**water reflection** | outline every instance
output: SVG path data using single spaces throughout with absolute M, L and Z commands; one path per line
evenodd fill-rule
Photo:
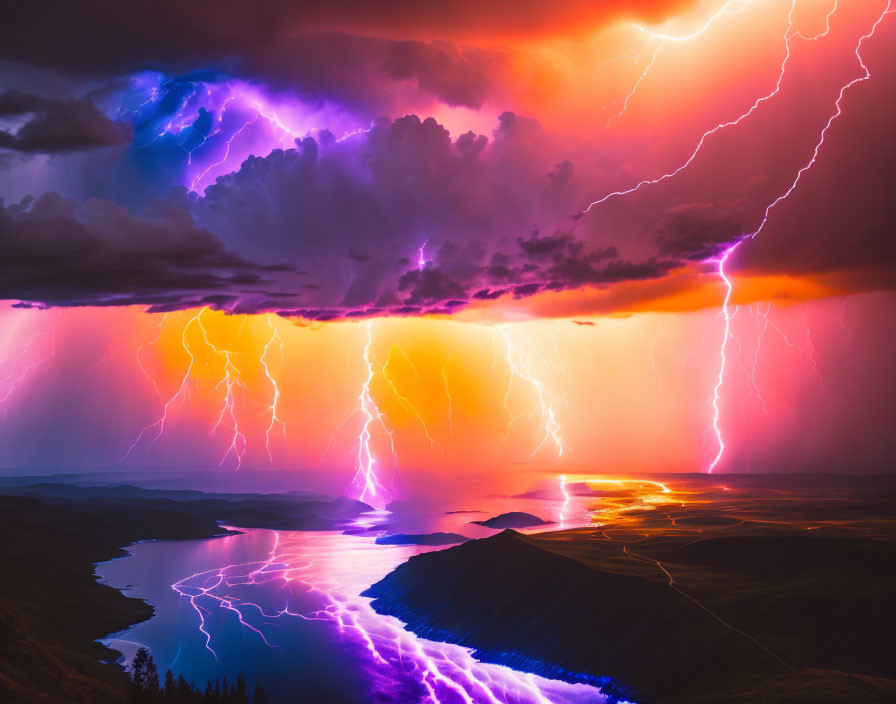
M 232 679 L 240 671 L 264 685 L 274 701 L 381 702 L 409 702 L 517 704 L 587 704 L 607 701 L 598 688 L 584 683 L 561 682 L 475 660 L 468 648 L 426 640 L 406 631 L 397 619 L 376 614 L 360 593 L 413 555 L 439 548 L 375 544 L 375 537 L 384 531 L 418 533 L 436 530 L 478 537 L 496 532 L 469 522 L 488 516 L 472 511 L 447 512 L 429 504 L 395 506 L 395 513 L 371 512 L 350 529 L 357 533 L 246 530 L 241 534 L 203 541 L 161 541 L 131 546 L 131 557 L 97 566 L 101 579 L 131 595 L 144 598 L 156 607 L 156 616 L 110 641 L 128 655 L 140 643 L 150 647 L 162 671 L 168 667 L 199 683 L 224 675 Z M 599 516 L 659 501 L 665 486 L 637 485 L 621 505 L 591 492 L 584 498 L 577 478 L 566 477 L 528 495 L 480 500 L 475 507 L 489 516 L 506 510 L 529 511 L 556 521 L 549 529 L 579 525 Z

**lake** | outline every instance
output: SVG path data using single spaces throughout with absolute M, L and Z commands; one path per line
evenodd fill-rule
M 376 545 L 377 523 L 389 519 L 391 532 L 454 531 L 470 537 L 483 537 L 496 531 L 469 523 L 508 509 L 528 511 L 573 526 L 569 516 L 587 517 L 586 511 L 567 502 L 520 498 L 479 501 L 475 511 L 453 513 L 409 507 L 399 515 L 373 510 L 349 528 L 363 534 L 242 529 L 239 534 L 198 541 L 157 541 L 131 545 L 128 557 L 96 565 L 100 580 L 155 606 L 154 617 L 104 641 L 130 659 L 138 646 L 149 647 L 162 674 L 168 668 L 199 684 L 223 676 L 232 681 L 240 671 L 263 686 L 273 702 L 391 703 L 432 702 L 443 704 L 488 702 L 492 704 L 589 704 L 607 701 L 596 686 L 547 679 L 498 665 L 477 662 L 468 648 L 426 640 L 404 630 L 399 620 L 377 614 L 360 592 L 414 555 L 440 547 Z

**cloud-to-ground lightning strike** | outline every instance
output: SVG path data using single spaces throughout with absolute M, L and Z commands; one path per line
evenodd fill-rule
M 147 451 L 154 445 L 156 441 L 164 431 L 169 411 L 176 401 L 184 402 L 189 391 L 188 385 L 196 360 L 186 340 L 187 332 L 191 325 L 196 322 L 203 309 L 202 309 L 185 324 L 181 334 L 181 343 L 190 360 L 188 367 L 175 394 L 164 404 L 160 418 L 153 423 L 143 428 L 124 454 L 119 458 L 119 462 L 126 460 L 141 441 L 145 434 L 153 429 L 158 429 L 150 442 Z
M 240 352 L 218 346 L 211 338 L 202 315 L 208 310 L 203 308 L 189 318 L 181 331 L 180 343 L 190 360 L 177 389 L 163 406 L 161 415 L 156 421 L 142 429 L 128 449 L 118 461 L 126 460 L 146 436 L 152 436 L 146 451 L 151 448 L 163 433 L 170 418 L 170 412 L 184 403 L 198 389 L 203 376 L 219 364 L 221 370 L 215 373 L 215 382 L 211 389 L 212 394 L 221 396 L 220 405 L 210 429 L 211 435 L 224 428 L 229 428 L 229 442 L 218 463 L 222 467 L 229 457 L 233 457 L 235 468 L 240 469 L 248 448 L 248 438 L 240 426 L 240 399 L 248 394 L 248 388 L 242 379 L 246 364 Z M 277 424 L 286 433 L 285 422 L 280 414 L 281 404 L 281 391 L 272 366 L 275 342 L 279 347 L 282 360 L 284 342 L 272 320 L 267 319 L 271 335 L 264 340 L 257 362 L 266 381 L 270 385 L 271 398 L 265 409 L 269 419 L 265 432 L 265 448 L 271 462 L 271 437 Z M 164 317 L 156 338 L 138 349 L 137 364 L 158 391 L 158 383 L 146 370 L 138 353 L 159 341 Z M 202 348 L 218 362 L 213 362 L 206 356 L 203 364 Z M 243 334 L 246 318 L 236 334 Z M 196 337 L 202 342 L 197 348 Z
M 355 471 L 351 484 L 359 500 L 386 503 L 391 496 L 378 477 L 378 461 L 372 445 L 374 438 L 374 429 L 378 426 L 388 438 L 393 459 L 397 463 L 394 431 L 387 416 L 380 408 L 373 396 L 372 385 L 378 373 L 386 383 L 400 406 L 411 413 L 420 426 L 431 447 L 438 447 L 444 454 L 444 448 L 433 436 L 421 411 L 398 387 L 397 379 L 388 371 L 395 353 L 403 357 L 416 379 L 421 391 L 426 394 L 419 373 L 408 355 L 397 343 L 391 346 L 383 364 L 378 363 L 373 356 L 372 320 L 362 324 L 366 339 L 363 349 L 365 375 L 355 409 L 345 415 L 332 434 L 321 459 L 328 453 L 337 432 L 354 417 L 360 414 L 363 420 L 356 442 Z M 449 395 L 449 414 L 451 400 Z
M 356 472 L 353 484 L 360 489 L 359 500 L 364 501 L 369 499 L 386 503 L 389 497 L 377 476 L 377 460 L 371 445 L 373 426 L 378 423 L 389 436 L 390 442 L 394 442 L 393 434 L 386 424 L 385 418 L 371 395 L 371 384 L 374 378 L 374 363 L 371 355 L 372 339 L 372 325 L 369 321 L 364 324 L 366 340 L 363 350 L 363 357 L 366 367 L 366 375 L 358 398 L 359 410 L 364 420 L 358 436 L 357 446 Z M 394 443 L 392 447 L 394 454 Z
M 266 377 L 272 388 L 273 396 L 267 410 L 270 412 L 270 421 L 265 433 L 265 444 L 269 460 L 273 462 L 270 446 L 271 434 L 275 425 L 279 425 L 285 437 L 286 433 L 286 424 L 278 415 L 278 406 L 280 399 L 280 391 L 278 383 L 272 374 L 267 358 L 269 352 L 274 341 L 278 342 L 281 362 L 283 357 L 283 341 L 272 321 L 269 314 L 266 319 L 271 331 L 271 337 L 265 345 L 260 358 Z
M 706 471 L 711 474 L 723 456 L 725 446 L 720 425 L 720 410 L 719 406 L 726 365 L 726 351 L 730 332 L 731 318 L 729 310 L 729 303 L 733 289 L 732 284 L 725 271 L 725 264 L 732 253 L 736 250 L 740 243 L 738 242 L 726 249 L 718 260 L 718 273 L 726 288 L 722 308 L 724 319 L 724 332 L 720 349 L 720 364 L 718 378 L 713 393 L 713 418 L 712 423 L 718 445 L 718 450 Z
M 224 423 L 225 414 L 229 416 L 232 429 L 231 439 L 219 463 L 220 468 L 232 452 L 236 461 L 236 469 L 241 468 L 243 456 L 247 448 L 247 440 L 240 430 L 235 407 L 236 403 L 235 389 L 243 387 L 240 377 L 240 371 L 233 362 L 234 352 L 227 350 L 219 350 L 212 346 L 215 351 L 223 355 L 225 360 L 223 376 L 216 386 L 215 391 L 224 386 L 224 397 L 221 409 L 215 423 L 210 432 L 215 433 Z M 204 335 L 208 345 L 207 335 Z

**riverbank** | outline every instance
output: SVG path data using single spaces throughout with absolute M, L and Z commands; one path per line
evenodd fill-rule
M 329 529 L 370 509 L 364 504 L 347 499 L 285 494 L 205 494 L 195 491 L 149 490 L 129 485 L 86 487 L 57 483 L 3 486 L 0 490 L 0 556 L 5 571 L 0 584 L 0 700 L 28 704 L 69 704 L 123 701 L 127 691 L 127 678 L 116 662 L 121 654 L 96 641 L 151 618 L 154 609 L 143 600 L 125 596 L 118 590 L 98 582 L 94 572 L 95 564 L 127 555 L 126 546 L 146 540 L 195 540 L 230 533 L 219 526 L 219 521 L 242 527 L 262 526 L 290 530 Z
M 96 582 L 93 564 L 128 554 L 122 548 L 137 541 L 156 539 L 200 539 L 222 533 L 216 522 L 182 513 L 107 502 L 81 502 L 70 507 L 52 506 L 36 498 L 0 496 L 0 560 L 4 566 L 4 577 L 0 582 L 0 699 L 22 703 L 65 704 L 124 701 L 127 693 L 127 676 L 114 662 L 120 654 L 96 642 L 100 638 L 152 617 L 153 609 L 146 602 L 122 595 L 117 589 Z

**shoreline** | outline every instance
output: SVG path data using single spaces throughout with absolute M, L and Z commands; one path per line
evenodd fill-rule
M 511 531 L 412 558 L 364 592 L 377 612 L 398 618 L 415 634 L 472 648 L 477 658 L 557 678 L 549 673 L 583 673 L 604 682 L 600 689 L 641 702 L 840 702 L 887 702 L 896 697 L 896 669 L 886 657 L 894 625 L 896 533 L 892 479 L 886 478 L 879 489 L 864 485 L 830 493 L 826 486 L 768 490 L 725 488 L 669 503 L 656 510 L 608 513 L 603 525 L 525 535 Z

